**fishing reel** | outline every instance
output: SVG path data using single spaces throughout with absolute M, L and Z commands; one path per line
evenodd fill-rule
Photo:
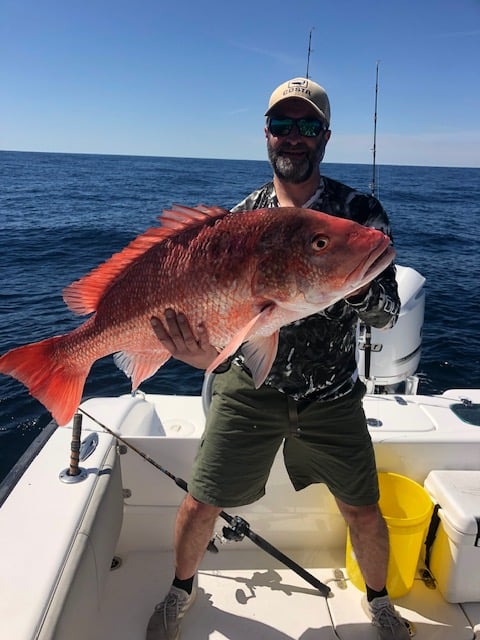
M 249 537 L 250 531 L 250 524 L 240 516 L 230 516 L 228 521 L 229 525 L 222 528 L 222 536 L 215 534 L 214 538 L 210 540 L 208 545 L 207 550 L 213 553 L 218 553 L 218 549 L 215 543 L 216 538 L 221 544 L 230 541 L 239 542 L 243 540 L 245 536 Z
M 229 526 L 225 526 L 222 528 L 222 532 L 225 539 L 231 541 L 241 541 L 245 536 L 249 534 L 250 530 L 249 523 L 240 516 L 233 516 L 229 522 Z

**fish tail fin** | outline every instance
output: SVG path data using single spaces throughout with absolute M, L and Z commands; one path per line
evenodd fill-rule
M 0 373 L 12 376 L 24 384 L 28 389 L 31 395 L 40 401 L 50 412 L 59 425 L 65 425 L 73 416 L 80 403 L 85 382 L 90 366 L 81 368 L 66 357 L 64 353 L 59 353 L 56 346 L 63 341 L 64 336 L 55 337 L 13 349 L 0 357 Z

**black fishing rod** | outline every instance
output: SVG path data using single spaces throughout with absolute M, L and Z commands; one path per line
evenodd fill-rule
M 314 26 L 310 31 L 309 36 L 309 41 L 307 55 L 306 77 L 308 80 L 309 76 L 309 68 L 311 52 L 312 51 L 311 47 L 312 31 L 314 30 Z
M 371 193 L 372 197 L 376 195 L 376 148 L 377 126 L 377 115 L 378 93 L 379 62 L 377 59 L 376 66 L 376 72 L 375 93 L 374 116 L 373 146 L 372 151 L 373 158 L 372 165 L 372 172 Z
M 246 536 L 255 544 L 296 573 L 319 591 L 321 595 L 327 597 L 331 591 L 329 587 L 320 581 L 302 567 L 271 544 L 259 535 L 252 531 L 248 522 L 239 516 L 233 516 L 222 510 L 219 515 L 231 526 L 223 528 L 224 537 L 229 540 L 240 541 Z M 80 407 L 78 410 L 127 447 L 131 449 L 146 461 L 160 471 L 169 478 L 174 481 L 176 485 L 186 492 L 188 491 L 188 486 L 185 480 L 176 476 L 145 453 L 120 436 Z
M 374 112 L 373 146 L 372 151 L 373 158 L 372 165 L 372 180 L 370 185 L 371 195 L 376 196 L 376 148 L 377 126 L 378 85 L 379 62 L 377 59 L 376 66 L 375 97 Z M 371 340 L 372 336 L 371 328 L 367 323 L 363 323 L 363 337 L 364 341 L 363 345 L 364 355 L 364 375 L 367 382 L 370 378 L 371 366 L 372 344 Z

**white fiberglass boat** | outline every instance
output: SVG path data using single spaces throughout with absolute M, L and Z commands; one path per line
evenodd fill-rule
M 153 608 L 168 590 L 173 574 L 172 542 L 174 518 L 204 426 L 204 405 L 208 403 L 209 379 L 201 397 L 138 394 L 111 398 L 91 398 L 81 405 L 82 424 L 79 474 L 69 463 L 71 442 L 75 453 L 79 421 L 62 428 L 49 425 L 12 470 L 0 488 L 0 638 L 7 640 L 142 640 Z M 411 583 L 394 602 L 402 615 L 413 623 L 418 640 L 469 640 L 480 637 L 480 389 L 453 389 L 436 396 L 418 395 L 415 371 L 419 361 L 424 302 L 424 279 L 412 269 L 397 268 L 403 310 L 396 328 L 386 332 L 372 331 L 371 340 L 360 334 L 359 370 L 369 369 L 364 405 L 376 453 L 378 470 L 414 480 L 439 508 L 438 528 L 432 527 L 425 546 L 430 519 L 420 523 L 420 550 L 410 551 L 412 534 L 400 517 L 395 517 L 396 537 L 391 550 L 413 567 Z M 265 497 L 255 504 L 219 517 L 216 553 L 207 552 L 198 575 L 198 597 L 182 626 L 182 640 L 242 640 L 250 638 L 269 640 L 368 640 L 376 635 L 361 606 L 362 595 L 346 562 L 346 527 L 329 492 L 320 484 L 296 493 L 290 485 L 280 454 L 274 464 Z M 408 507 L 403 520 L 408 524 Z

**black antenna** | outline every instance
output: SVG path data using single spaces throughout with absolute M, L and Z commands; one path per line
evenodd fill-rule
M 371 193 L 374 197 L 376 194 L 376 144 L 377 122 L 377 114 L 378 92 L 379 61 L 377 59 L 376 66 L 376 72 L 375 95 L 374 118 L 374 124 L 373 147 L 372 151 L 373 153 L 372 176 L 371 189 Z
M 309 36 L 309 40 L 307 58 L 306 77 L 308 80 L 309 76 L 309 68 L 311 51 L 311 45 L 312 31 L 314 30 L 314 26 L 310 31 Z

